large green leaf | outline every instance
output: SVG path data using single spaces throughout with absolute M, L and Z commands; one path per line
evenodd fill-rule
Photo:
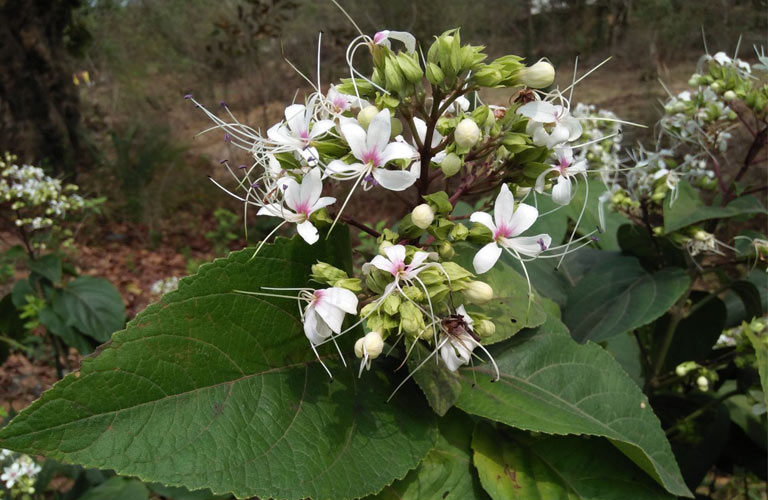
M 100 342 L 106 342 L 115 331 L 123 327 L 125 322 L 125 309 L 122 297 L 117 289 L 106 279 L 89 276 L 81 276 L 65 284 L 64 288 L 58 291 L 53 304 L 54 309 L 59 316 L 66 318 L 68 325 L 76 328 L 85 334 Z
M 500 259 L 493 268 L 479 278 L 489 284 L 494 289 L 494 298 L 479 308 L 480 312 L 495 319 L 496 332 L 492 335 L 483 338 L 483 345 L 489 345 L 502 341 L 512 336 L 524 328 L 531 328 L 543 324 L 546 318 L 546 314 L 538 297 L 534 294 L 529 307 L 528 285 L 527 280 L 513 268 L 512 257 L 507 256 Z M 472 269 L 472 260 L 478 249 L 470 245 L 461 244 L 456 246 L 458 253 L 455 261 L 468 269 Z M 471 313 L 477 306 L 467 305 L 467 311 Z
M 704 292 L 695 292 L 690 295 L 694 304 L 698 304 L 701 300 L 708 300 L 703 306 L 698 307 L 678 324 L 667 352 L 664 365 L 665 370 L 671 371 L 679 364 L 686 361 L 697 361 L 701 362 L 707 359 L 724 328 L 726 319 L 726 309 L 723 301 Z M 670 317 L 666 316 L 654 325 L 658 332 L 664 332 L 668 327 Z M 658 335 L 653 338 L 660 343 L 662 335 Z
M 573 221 L 579 221 L 579 233 L 584 234 L 591 232 L 601 225 L 599 216 L 600 208 L 599 197 L 607 190 L 601 180 L 593 179 L 586 182 L 580 182 L 576 189 L 572 200 L 564 210 Z M 617 238 L 617 231 L 620 226 L 629 222 L 627 218 L 605 206 L 605 227 L 603 233 L 598 235 L 599 239 L 597 243 L 598 247 L 605 250 L 620 250 Z M 584 207 L 583 217 L 579 218 Z M 586 198 L 586 207 L 583 206 Z M 589 191 L 587 196 L 587 186 Z
M 431 362 L 422 363 L 432 351 L 418 341 L 407 361 L 409 371 L 413 372 L 413 378 L 426 397 L 430 406 L 438 415 L 443 416 L 455 403 L 461 392 L 461 382 L 459 373 L 450 371 L 443 363 Z
M 28 261 L 28 266 L 30 270 L 44 277 L 55 284 L 60 284 L 62 277 L 62 263 L 60 258 L 54 254 L 48 254 L 37 259 Z
M 83 495 L 78 498 L 78 500 L 102 500 L 106 499 L 115 500 L 146 500 L 149 496 L 149 492 L 146 486 L 139 481 L 120 477 L 114 477 L 91 489 Z
M 607 259 L 592 267 L 587 275 L 569 292 L 567 304 L 563 312 L 563 319 L 575 339 L 582 342 L 588 340 L 599 341 L 650 323 L 659 317 L 671 307 L 687 289 L 690 281 L 688 275 L 681 269 L 676 267 L 666 268 L 651 274 L 644 270 L 634 257 L 614 257 Z
M 501 372 L 501 380 L 492 383 L 494 371 L 488 363 L 461 370 L 463 387 L 456 405 L 464 411 L 522 429 L 553 434 L 583 434 L 606 437 L 626 455 L 673 494 L 690 496 L 690 491 L 685 486 L 665 435 L 645 396 L 609 353 L 592 342 L 581 345 L 572 340 L 555 319 L 551 319 L 540 328 L 519 333 L 507 342 L 490 348 Z
M 437 444 L 416 469 L 412 471 L 403 479 L 388 486 L 371 500 L 489 500 L 472 468 L 471 443 L 474 422 L 464 414 L 455 410 L 440 421 L 440 434 Z
M 262 286 L 307 287 L 310 267 L 318 258 L 348 268 L 350 244 L 338 229 L 332 239 L 309 246 L 299 239 L 281 240 L 264 248 L 252 261 L 253 249 L 247 249 L 201 267 L 198 275 L 182 280 L 178 289 L 144 311 L 95 356 L 84 360 L 80 371 L 63 379 L 0 431 L 0 447 L 53 457 L 58 460 L 114 470 L 119 473 L 191 489 L 209 488 L 215 494 L 231 492 L 241 497 L 281 498 L 348 499 L 374 493 L 415 467 L 434 445 L 437 431 L 431 414 L 415 393 L 401 392 L 389 405 L 384 401 L 393 388 L 379 372 L 358 380 L 355 367 L 342 368 L 331 344 L 319 350 L 336 377 L 331 383 L 309 347 L 293 300 L 247 296 L 232 290 L 258 291 Z M 348 335 L 344 347 L 354 340 Z
M 715 205 L 707 206 L 700 198 L 695 188 L 685 181 L 680 181 L 674 201 L 671 191 L 664 202 L 663 214 L 664 220 L 664 232 L 670 233 L 698 222 L 711 219 L 726 218 L 742 215 L 751 215 L 767 213 L 765 208 L 758 199 L 752 196 L 745 196 L 734 199 L 724 207 Z
M 494 500 L 518 499 L 523 500 L 660 500 L 673 498 L 646 476 L 606 441 L 572 436 L 547 436 L 533 437 L 524 432 L 511 430 L 499 431 L 486 424 L 478 424 L 472 441 L 474 463 L 484 487 Z

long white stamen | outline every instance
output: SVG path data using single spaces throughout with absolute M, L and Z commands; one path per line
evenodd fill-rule
M 411 370 L 409 374 L 401 382 L 395 389 L 386 401 L 389 402 L 392 398 L 405 383 L 433 356 L 438 353 L 440 348 L 442 348 L 449 339 L 447 336 L 415 369 Z
M 279 224 L 264 238 L 255 251 L 253 255 L 249 260 L 253 260 L 257 255 L 265 243 L 284 225 L 289 221 L 285 220 Z

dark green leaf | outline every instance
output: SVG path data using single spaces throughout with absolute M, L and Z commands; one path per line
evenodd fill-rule
M 190 491 L 185 488 L 179 487 L 171 487 L 162 485 L 158 483 L 152 483 L 148 485 L 152 492 L 172 500 L 211 500 L 229 498 L 227 497 L 217 496 L 208 490 L 202 490 Z
M 620 257 L 610 259 L 591 268 L 589 272 L 569 293 L 567 305 L 563 312 L 563 319 L 575 339 L 581 342 L 588 340 L 599 341 L 644 325 L 654 321 L 671 307 L 687 289 L 690 280 L 685 271 L 676 267 L 666 268 L 651 274 L 645 271 L 634 257 Z
M 262 286 L 307 287 L 310 268 L 318 259 L 349 269 L 349 240 L 338 227 L 332 238 L 308 247 L 301 239 L 279 239 L 252 259 L 254 249 L 247 249 L 201 267 L 198 275 L 182 280 L 178 289 L 140 314 L 94 357 L 84 359 L 80 371 L 60 381 L 0 432 L 0 446 L 92 467 L 107 468 L 148 481 L 195 489 L 208 488 L 216 494 L 232 492 L 239 497 L 345 499 L 373 494 L 414 468 L 435 444 L 436 430 L 431 413 L 413 392 L 401 392 L 389 405 L 384 401 L 393 388 L 378 371 L 358 380 L 356 366 L 343 369 L 331 344 L 319 350 L 336 377 L 331 384 L 309 347 L 294 300 L 245 296 L 232 290 L 259 291 Z M 342 338 L 347 349 L 354 338 Z
M 585 434 L 605 437 L 670 492 L 677 495 L 690 496 L 660 425 L 645 396 L 608 352 L 593 343 L 579 344 L 557 327 L 557 320 L 551 319 L 536 330 L 523 331 L 505 343 L 491 348 L 491 352 L 499 366 L 502 378 L 496 383 L 491 382 L 494 372 L 488 363 L 462 370 L 462 392 L 456 405 L 464 411 L 522 429 L 554 434 Z
M 625 333 L 614 336 L 604 342 L 604 346 L 605 350 L 612 354 L 616 360 L 635 383 L 640 387 L 644 386 L 643 369 L 640 348 L 636 339 L 632 332 L 625 332 Z
M 47 279 L 54 284 L 60 284 L 62 277 L 62 261 L 56 254 L 47 254 L 35 260 L 31 260 L 27 263 L 31 271 L 40 275 Z
M 657 268 L 661 264 L 687 268 L 684 251 L 677 246 L 667 237 L 650 235 L 645 227 L 629 224 L 625 224 L 618 228 L 617 236 L 618 242 L 623 252 L 635 256 L 649 269 Z
M 694 305 L 702 300 L 708 300 L 705 304 L 694 310 L 692 314 L 680 321 L 677 326 L 665 360 L 664 369 L 671 371 L 679 364 L 685 361 L 702 361 L 707 358 L 725 326 L 726 316 L 726 309 L 724 303 L 717 297 L 712 298 L 708 293 L 700 292 L 691 294 Z M 665 317 L 662 321 L 657 322 L 656 326 L 661 331 L 665 331 L 669 319 Z
M 726 218 L 743 215 L 765 214 L 766 210 L 757 198 L 750 196 L 740 197 L 732 201 L 726 207 L 714 206 L 707 206 L 700 198 L 695 188 L 685 181 L 681 181 L 678 185 L 676 197 L 673 202 L 672 191 L 668 194 L 664 202 L 664 232 L 670 233 L 704 220 Z
M 472 442 L 474 464 L 477 469 L 483 486 L 494 500 L 530 500 L 557 499 L 580 500 L 673 500 L 673 496 L 669 495 L 612 446 L 603 440 L 571 436 L 543 436 L 535 438 L 525 432 L 510 430 L 504 432 L 496 430 L 487 424 L 478 424 Z
M 470 445 L 474 423 L 463 413 L 455 411 L 440 420 L 440 433 L 437 444 L 416 469 L 412 471 L 403 479 L 388 486 L 371 500 L 490 500 L 481 486 L 471 464 L 471 452 Z
M 86 337 L 85 337 L 75 329 L 67 324 L 66 321 L 55 312 L 54 308 L 46 305 L 39 313 L 39 322 L 43 325 L 53 334 L 61 338 L 67 346 L 73 347 L 78 350 L 81 354 L 88 354 L 93 352 L 93 347 Z
M 36 295 L 29 280 L 27 279 L 23 279 L 16 282 L 13 287 L 11 292 L 13 305 L 14 304 L 18 310 L 22 308 L 27 304 L 27 296 L 32 295 L 32 296 Z
M 77 500 L 147 500 L 149 497 L 149 492 L 146 486 L 137 480 L 118 477 L 114 477 L 91 489 Z
M 0 301 L 0 337 L 4 337 L 7 341 L 0 338 L 0 366 L 4 363 L 10 351 L 11 345 L 8 341 L 15 342 L 19 341 L 25 333 L 24 322 L 19 316 L 19 312 L 14 305 L 11 294 L 7 294 Z
M 605 185 L 599 180 L 594 179 L 587 182 L 580 182 L 569 205 L 563 208 L 574 222 L 579 220 L 583 207 L 584 213 L 579 222 L 579 234 L 585 234 L 593 231 L 600 225 L 599 210 L 599 198 L 606 190 Z M 605 206 L 605 224 L 604 233 L 595 235 L 600 238 L 596 245 L 603 250 L 619 250 L 619 247 L 616 234 L 619 227 L 628 222 L 627 218 Z M 589 189 L 589 195 L 584 209 L 587 184 Z
M 438 415 L 443 416 L 454 405 L 460 394 L 461 390 L 460 376 L 457 372 L 453 372 L 447 369 L 444 363 L 426 362 L 417 371 L 416 369 L 431 351 L 420 342 L 414 348 L 408 360 L 408 370 L 414 373 L 413 378 L 426 397 L 430 406 Z
M 65 284 L 67 285 L 59 291 L 60 297 L 53 305 L 58 315 L 67 319 L 67 323 L 89 336 L 100 342 L 106 342 L 114 332 L 123 327 L 125 322 L 125 309 L 121 295 L 115 287 L 106 279 L 89 276 L 81 276 Z
M 739 296 L 744 305 L 748 320 L 757 317 L 761 317 L 764 313 L 760 292 L 756 286 L 752 282 L 745 280 L 739 280 L 731 284 L 730 289 Z

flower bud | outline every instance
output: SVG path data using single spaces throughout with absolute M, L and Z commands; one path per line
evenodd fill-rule
M 680 364 L 676 367 L 675 371 L 676 375 L 682 377 L 686 375 L 690 372 L 695 369 L 699 366 L 696 362 L 691 361 L 687 361 Z
M 498 67 L 490 65 L 486 65 L 474 73 L 472 77 L 477 84 L 483 87 L 495 87 L 499 85 L 503 79 L 503 75 Z
M 403 130 L 403 126 L 401 121 L 397 118 L 393 117 L 391 119 L 391 133 L 390 135 L 392 139 L 401 134 Z
M 704 391 L 703 392 L 708 390 L 709 388 L 709 382 L 707 378 L 702 375 L 697 378 L 696 383 L 699 389 L 699 390 Z
M 440 164 L 441 169 L 445 177 L 451 177 L 459 172 L 463 164 L 463 160 L 459 156 L 454 153 L 450 153 L 445 156 L 443 160 Z
M 312 278 L 326 284 L 331 284 L 339 280 L 349 278 L 346 272 L 331 265 L 323 262 L 319 262 L 311 266 Z
M 431 62 L 428 62 L 426 69 L 426 76 L 429 82 L 434 85 L 438 86 L 442 84 L 445 78 L 445 76 L 443 72 L 438 65 Z
M 370 331 L 363 339 L 362 347 L 365 354 L 367 354 L 370 359 L 376 359 L 381 353 L 383 349 L 383 341 L 381 333 L 377 331 Z
M 443 259 L 448 260 L 452 259 L 455 255 L 455 251 L 452 244 L 448 241 L 444 241 L 441 245 L 438 250 L 439 256 Z
M 419 64 L 414 59 L 414 58 L 404 53 L 399 53 L 397 56 L 397 61 L 400 69 L 408 82 L 412 83 L 416 83 L 420 82 L 424 74 Z
M 459 147 L 467 149 L 477 144 L 481 137 L 481 132 L 477 124 L 471 119 L 465 117 L 457 126 L 454 132 L 454 140 Z
M 523 68 L 518 74 L 519 81 L 527 87 L 537 89 L 545 88 L 549 86 L 553 83 L 555 75 L 554 67 L 548 61 L 541 60 L 530 67 Z
M 387 58 L 384 68 L 384 73 L 387 91 L 388 90 L 395 92 L 400 92 L 405 87 L 405 79 L 397 60 L 395 57 L 392 56 Z
M 694 87 L 698 86 L 701 80 L 701 75 L 697 74 L 693 74 L 689 80 L 687 85 Z
M 480 281 L 470 281 L 462 292 L 466 300 L 471 303 L 479 305 L 483 304 L 491 300 L 494 292 L 491 286 L 484 282 Z
M 359 123 L 363 128 L 367 129 L 370 122 L 379 112 L 378 107 L 370 105 L 361 110 L 358 114 L 357 119 Z
M 710 86 L 711 90 L 716 93 L 719 93 L 722 88 L 721 84 L 720 83 L 716 81 L 717 82 L 713 82 Z
M 355 343 L 354 348 L 355 355 L 358 359 L 362 359 L 364 354 L 363 351 L 364 337 L 360 337 Z
M 411 301 L 401 303 L 399 310 L 402 330 L 408 334 L 413 335 L 419 334 L 425 327 L 423 315 L 422 313 Z
M 494 334 L 496 330 L 495 324 L 491 321 L 486 319 L 482 319 L 474 324 L 474 332 L 481 337 L 488 337 Z
M 733 90 L 729 90 L 724 93 L 723 98 L 726 101 L 732 101 L 738 98 L 736 94 Z
M 414 208 L 411 214 L 411 218 L 414 225 L 421 229 L 425 229 L 431 225 L 434 220 L 434 213 L 432 209 L 428 204 L 424 203 Z

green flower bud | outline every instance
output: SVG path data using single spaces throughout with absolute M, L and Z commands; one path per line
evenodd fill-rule
M 455 255 L 455 251 L 451 243 L 445 240 L 438 249 L 438 253 L 441 258 L 448 260 L 452 259 Z
M 473 280 L 468 283 L 465 289 L 462 290 L 463 295 L 468 302 L 479 305 L 483 304 L 491 300 L 493 297 L 494 292 L 491 286 L 484 282 L 480 281 L 475 281 Z
M 422 229 L 425 229 L 431 225 L 434 220 L 434 213 L 432 209 L 427 203 L 421 204 L 414 208 L 411 214 L 411 218 L 414 225 Z
M 463 164 L 462 158 L 454 153 L 448 153 L 444 158 L 440 165 L 442 171 L 445 177 L 451 177 L 459 172 Z
M 688 85 L 694 87 L 698 86 L 701 80 L 701 75 L 697 74 L 693 74 L 695 75 L 692 75 L 688 82 Z
M 410 286 L 410 285 L 402 288 L 404 295 L 409 299 L 413 301 L 418 302 L 422 301 L 426 298 L 423 291 L 420 287 L 414 286 Z
M 410 302 L 403 302 L 400 306 L 399 311 L 401 319 L 401 328 L 406 334 L 415 335 L 419 334 L 424 329 L 425 325 L 422 312 L 416 307 L 416 305 Z
M 716 81 L 710 85 L 711 90 L 716 93 L 719 93 L 722 88 L 721 84 L 720 83 Z
M 430 83 L 436 86 L 440 86 L 444 82 L 445 76 L 443 72 L 438 65 L 431 62 L 428 62 L 426 69 L 426 77 Z
M 467 227 L 463 224 L 457 223 L 452 229 L 450 234 L 451 238 L 455 241 L 464 241 L 467 237 L 469 235 L 469 231 Z
M 360 279 L 356 278 L 345 278 L 334 281 L 331 286 L 343 288 L 349 290 L 353 292 L 362 292 L 362 283 Z
M 405 79 L 397 60 L 393 55 L 387 58 L 384 68 L 384 73 L 387 90 L 397 93 L 401 92 L 405 86 Z
M 709 380 L 704 376 L 702 375 L 697 378 L 696 383 L 698 387 L 702 392 L 706 392 L 709 388 Z
M 397 313 L 400 305 L 402 301 L 399 295 L 395 294 L 390 294 L 383 302 L 381 305 L 381 310 L 387 314 L 392 315 L 398 314 Z
M 397 62 L 406 80 L 411 83 L 416 83 L 420 82 L 424 74 L 418 62 L 414 60 L 412 56 L 401 52 L 397 56 Z M 413 57 L 417 57 L 415 53 Z
M 495 324 L 491 321 L 486 319 L 482 319 L 474 324 L 473 329 L 475 333 L 481 337 L 488 337 L 494 334 L 496 330 Z
M 675 373 L 680 377 L 682 377 L 686 375 L 699 367 L 698 363 L 691 361 L 687 361 L 678 365 L 675 369 Z
M 373 105 L 369 105 L 361 110 L 357 115 L 357 119 L 359 123 L 366 130 L 371 120 L 379 113 L 379 109 Z
M 457 126 L 454 132 L 454 140 L 459 147 L 467 149 L 472 147 L 480 141 L 482 135 L 478 126 L 474 120 L 465 117 Z
M 403 127 L 402 122 L 397 118 L 392 117 L 390 122 L 391 124 L 391 138 L 393 138 L 402 133 Z
M 312 278 L 322 283 L 328 284 L 332 284 L 338 280 L 349 278 L 346 272 L 331 265 L 323 262 L 319 262 L 311 266 Z
M 527 87 L 537 89 L 545 88 L 549 86 L 553 83 L 555 75 L 554 67 L 549 62 L 542 60 L 529 67 L 524 68 L 518 72 L 518 78 L 520 82 Z
M 503 79 L 503 75 L 500 69 L 492 65 L 485 65 L 473 74 L 472 79 L 479 85 L 483 87 L 494 87 L 499 86 Z

